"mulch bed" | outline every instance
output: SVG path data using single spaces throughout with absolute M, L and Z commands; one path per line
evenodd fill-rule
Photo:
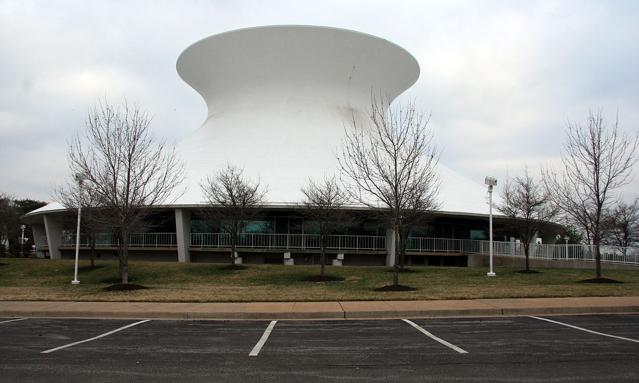
M 100 280 L 101 283 L 117 285 L 115 284 L 121 284 L 121 277 L 117 276 L 119 277 L 111 277 Z M 130 281 L 128 282 L 136 281 L 137 278 L 133 277 L 134 276 L 129 276 L 128 280 Z
M 248 268 L 249 267 L 242 265 L 238 265 L 235 264 L 231 265 L 227 265 L 219 267 L 219 270 L 232 270 L 230 271 L 237 270 L 244 270 Z
M 515 273 L 524 274 L 540 274 L 541 272 L 534 270 L 517 270 L 519 271 L 515 271 Z
M 612 279 L 603 277 L 598 277 L 600 278 L 593 278 L 580 281 L 578 282 L 583 283 L 591 283 L 610 284 L 620 284 L 624 282 Z
M 308 276 L 303 278 L 302 280 L 308 282 L 332 282 L 343 281 L 346 279 L 345 278 L 338 276 L 326 275 L 322 276 L 318 275 L 314 275 L 312 276 Z
M 147 289 L 147 287 L 141 285 L 133 284 L 115 284 L 104 288 L 105 291 L 127 291 L 136 290 Z
M 400 285 L 388 285 L 379 288 L 375 288 L 374 291 L 386 292 L 390 292 L 395 291 L 395 292 L 400 291 L 415 291 L 419 289 L 411 287 L 410 286 Z
M 421 271 L 417 270 L 416 270 L 408 268 L 403 268 L 399 270 L 399 273 L 417 273 Z M 387 271 L 392 273 L 396 271 L 392 268 Z

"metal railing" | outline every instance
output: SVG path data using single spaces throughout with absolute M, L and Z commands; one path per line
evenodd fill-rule
M 530 244 L 529 254 L 530 258 L 552 260 L 570 260 L 591 261 L 595 261 L 595 246 L 591 245 L 573 244 Z M 635 247 L 619 247 L 606 245 L 602 245 L 600 248 L 602 262 L 613 263 L 639 265 L 639 248 Z M 525 250 L 523 244 L 516 242 L 493 241 L 493 254 L 499 256 L 504 256 L 525 257 Z M 461 240 L 463 243 L 463 253 L 470 254 L 489 254 L 489 241 L 465 240 Z
M 289 249 L 320 249 L 320 236 L 312 234 L 273 234 L 243 233 L 238 236 L 237 248 Z M 384 250 L 386 246 L 385 236 L 337 235 L 330 235 L 327 239 L 327 248 L 334 250 Z M 191 233 L 191 247 L 200 248 L 225 248 L 231 246 L 231 237 L 229 233 Z
M 176 247 L 177 243 L 176 233 L 131 233 L 129 236 L 129 247 L 159 248 Z M 97 233 L 95 236 L 95 244 L 96 248 L 118 247 L 119 243 L 117 236 L 110 233 Z M 62 246 L 68 247 L 71 246 L 75 246 L 75 235 L 71 234 L 63 235 L 62 242 Z M 80 247 L 89 247 L 89 239 L 87 235 L 80 235 Z
M 407 251 L 430 252 L 447 252 L 461 253 L 463 246 L 463 240 L 457 239 L 436 238 L 422 237 L 410 237 L 407 239 L 406 248 Z
M 465 254 L 475 254 L 488 255 L 490 251 L 490 242 L 485 240 L 455 239 L 416 237 L 408 237 L 406 251 L 429 252 L 441 252 Z M 530 258 L 553 260 L 570 260 L 595 261 L 595 247 L 591 245 L 571 244 L 531 244 L 529 250 Z M 639 265 L 639 247 L 621 247 L 602 245 L 600 249 L 602 262 L 635 265 Z M 523 244 L 516 242 L 493 241 L 493 254 L 499 256 L 525 257 L 525 250 Z
M 320 249 L 320 236 L 315 234 L 275 234 L 243 233 L 238 236 L 238 248 L 295 250 Z M 454 253 L 462 255 L 472 254 L 489 255 L 490 242 L 485 240 L 456 239 L 419 237 L 409 237 L 405 249 L 410 252 Z M 595 261 L 595 246 L 575 244 L 530 244 L 530 257 L 535 259 Z M 329 235 L 327 241 L 327 249 L 339 250 L 386 251 L 386 236 L 345 235 Z M 168 248 L 177 247 L 176 233 L 131 233 L 129 237 L 129 246 L 133 248 Z M 618 247 L 605 245 L 600 247 L 602 262 L 624 264 L 639 265 L 639 247 Z M 230 233 L 191 233 L 190 246 L 194 248 L 229 248 L 231 244 Z M 493 241 L 493 255 L 500 256 L 525 257 L 525 252 L 523 244 L 516 242 Z M 118 247 L 117 237 L 110 233 L 98 233 L 96 237 L 96 248 Z M 75 245 L 75 234 L 64 233 L 61 246 L 70 247 Z M 82 234 L 80 243 L 82 247 L 89 247 L 88 237 Z

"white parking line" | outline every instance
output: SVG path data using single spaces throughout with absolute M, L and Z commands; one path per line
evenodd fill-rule
M 413 322 L 409 320 L 405 319 L 401 319 L 422 333 L 434 340 L 452 349 L 461 354 L 465 354 L 469 352 L 434 335 Z
M 628 341 L 632 342 L 639 343 L 639 340 L 635 339 L 618 336 L 599 332 L 580 327 L 561 322 L 545 318 L 533 316 L 530 316 L 530 318 L 541 320 L 556 324 L 561 325 L 575 329 L 590 333 L 607 337 Z
M 149 321 L 151 320 L 141 320 L 143 321 L 136 322 L 116 329 L 100 335 L 87 339 L 75 342 L 58 347 L 43 351 L 41 353 L 45 354 L 49 353 L 70 347 L 80 344 L 88 342 L 102 338 L 115 333 L 132 327 Z
M 275 320 L 270 322 L 270 323 L 264 332 L 262 336 L 258 342 L 249 354 L 249 356 L 257 356 L 267 340 L 271 333 L 277 321 L 276 322 Z
M 14 319 L 2 321 L 0 321 L 0 324 L 8 323 L 13 322 L 20 321 L 28 319 L 29 318 L 17 318 L 19 319 Z

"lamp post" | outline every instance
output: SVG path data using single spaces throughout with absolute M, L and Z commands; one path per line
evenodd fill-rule
M 497 276 L 493 270 L 493 233 L 492 210 L 492 196 L 493 188 L 497 183 L 497 179 L 493 177 L 487 176 L 485 179 L 485 183 L 488 187 L 489 199 L 489 254 L 490 270 L 487 274 L 487 276 L 492 277 Z
M 568 246 L 568 242 L 570 239 L 570 237 L 568 236 L 564 236 L 565 243 L 566 255 L 566 259 L 568 259 L 568 252 L 569 248 Z
M 71 283 L 74 285 L 80 284 L 80 281 L 78 279 L 78 268 L 79 258 L 80 236 L 81 213 L 82 203 L 81 198 L 79 198 L 78 203 L 78 214 L 77 223 L 76 238 L 75 261 L 74 278 Z M 83 175 L 79 174 L 75 174 L 75 179 L 78 183 L 78 196 L 82 196 L 82 186 L 84 179 Z
M 21 239 L 20 241 L 21 247 L 20 249 L 21 257 L 24 257 L 24 233 L 26 226 L 24 224 L 20 226 L 21 230 Z

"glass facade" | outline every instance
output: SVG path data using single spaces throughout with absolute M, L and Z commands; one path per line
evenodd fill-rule
M 270 234 L 274 233 L 274 222 L 271 220 L 256 220 L 254 221 L 250 221 L 245 223 L 245 225 L 242 230 L 243 233 L 253 233 Z
M 448 217 L 431 217 L 422 224 L 415 226 L 409 236 L 416 237 L 466 239 L 487 239 L 488 233 L 488 223 L 486 219 L 471 217 L 456 218 Z M 319 224 L 294 211 L 283 212 L 267 212 L 259 219 L 248 222 L 243 228 L 242 233 L 285 234 L 319 234 Z M 345 235 L 386 236 L 386 228 L 384 222 L 380 219 L 376 219 L 366 212 L 357 212 L 348 220 L 334 230 L 334 234 Z M 192 215 L 191 229 L 193 233 L 211 233 L 228 232 L 228 226 L 224 222 L 207 217 L 201 213 Z M 496 228 L 495 236 L 506 233 Z

